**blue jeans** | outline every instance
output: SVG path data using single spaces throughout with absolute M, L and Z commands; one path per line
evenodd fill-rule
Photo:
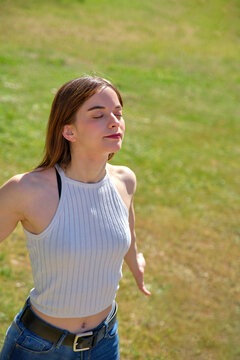
M 68 333 L 67 329 L 57 343 L 53 343 L 35 334 L 26 328 L 21 321 L 21 316 L 27 306 L 31 306 L 29 299 L 28 299 L 24 307 L 15 318 L 13 322 L 8 329 L 3 347 L 0 356 L 0 360 L 39 360 L 43 359 L 50 360 L 119 360 L 119 348 L 118 327 L 117 320 L 116 322 L 111 330 L 106 332 L 105 336 L 96 346 L 91 348 L 91 349 L 79 352 L 74 352 L 72 346 L 61 345 Z M 107 318 L 100 324 L 96 328 L 92 329 L 94 331 L 99 329 L 103 324 L 107 325 L 114 307 L 113 307 Z

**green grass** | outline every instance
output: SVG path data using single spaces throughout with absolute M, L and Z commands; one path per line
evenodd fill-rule
M 139 183 L 135 199 L 136 223 L 139 250 L 143 251 L 147 260 L 146 281 L 153 293 L 150 299 L 138 292 L 130 273 L 125 266 L 118 297 L 119 307 L 119 324 L 121 359 L 126 360 L 138 359 L 155 360 L 236 360 L 240 358 L 239 335 L 240 294 L 239 281 L 240 236 L 239 223 L 240 196 L 239 155 L 240 110 L 238 97 L 240 86 L 239 66 L 240 34 L 239 20 L 240 6 L 237 0 L 160 0 L 117 0 L 53 1 L 0 0 L 0 179 L 1 183 L 14 174 L 31 170 L 42 158 L 46 124 L 55 91 L 65 82 L 88 72 L 106 77 L 119 87 L 124 99 L 124 113 L 126 121 L 126 134 L 123 148 L 111 163 L 127 165 L 135 171 Z M 0 245 L 0 344 L 2 344 L 5 332 L 33 285 L 30 265 L 20 225 L 13 234 Z

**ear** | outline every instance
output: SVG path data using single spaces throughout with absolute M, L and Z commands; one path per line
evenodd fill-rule
M 76 141 L 76 137 L 75 139 L 73 128 L 72 125 L 65 125 L 63 128 L 62 133 L 63 137 L 69 141 L 71 142 L 75 142 Z

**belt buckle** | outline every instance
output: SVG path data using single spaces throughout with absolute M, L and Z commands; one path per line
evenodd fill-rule
M 91 348 L 89 347 L 81 348 L 77 348 L 79 339 L 84 337 L 93 335 L 93 333 L 91 330 L 90 332 L 80 333 L 82 334 L 77 334 L 74 339 L 73 347 L 73 351 L 76 352 L 88 350 Z

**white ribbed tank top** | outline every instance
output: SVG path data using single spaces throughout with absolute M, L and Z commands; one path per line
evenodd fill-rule
M 50 223 L 44 231 L 36 235 L 29 232 L 25 229 L 26 241 L 32 267 L 34 286 L 30 293 L 31 303 L 40 311 L 47 315 L 57 317 L 78 317 L 89 316 L 100 312 L 112 304 L 119 286 L 119 281 L 122 275 L 122 267 L 123 259 L 129 248 L 131 241 L 131 236 L 128 219 L 128 210 L 110 177 L 108 171 L 102 180 L 96 183 L 84 183 L 68 178 L 60 167 L 56 165 L 62 181 L 62 191 L 58 207 L 54 216 Z

